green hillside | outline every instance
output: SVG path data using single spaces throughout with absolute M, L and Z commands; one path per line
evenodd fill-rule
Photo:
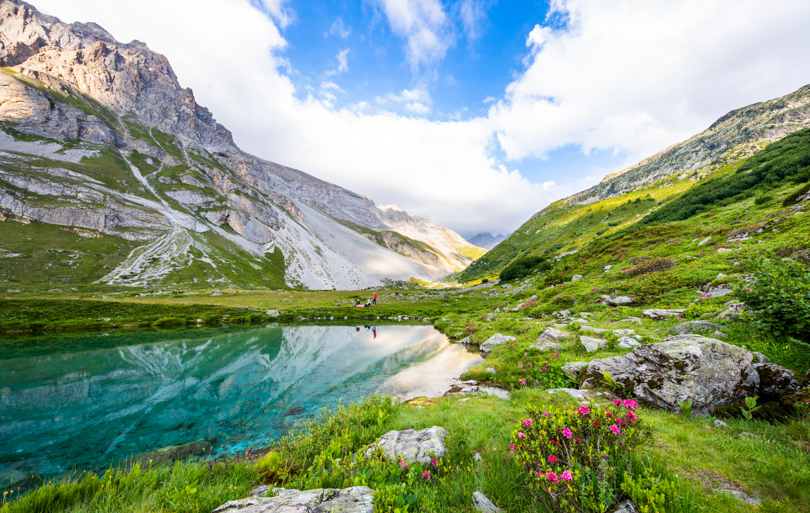
M 518 259 L 530 256 L 540 256 L 551 259 L 564 253 L 596 248 L 629 234 L 644 230 L 679 232 L 685 229 L 701 230 L 715 224 L 706 222 L 723 216 L 723 212 L 733 212 L 736 226 L 744 219 L 751 223 L 763 222 L 780 210 L 786 198 L 801 191 L 801 185 L 810 179 L 810 129 L 804 129 L 774 143 L 754 156 L 726 165 L 715 164 L 699 172 L 669 176 L 633 191 L 586 205 L 570 204 L 565 200 L 558 201 L 535 215 L 503 242 L 457 276 L 463 282 L 496 277 L 506 265 Z M 694 221 L 694 226 L 689 226 L 673 223 L 685 220 Z

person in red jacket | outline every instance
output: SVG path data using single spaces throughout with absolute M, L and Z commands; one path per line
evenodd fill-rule
M 373 305 L 376 306 L 377 304 L 377 293 L 375 292 L 373 296 Z

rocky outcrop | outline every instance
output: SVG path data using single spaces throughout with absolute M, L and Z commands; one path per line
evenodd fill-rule
M 288 489 L 279 489 L 275 497 L 250 497 L 245 499 L 230 501 L 214 510 L 212 513 L 240 512 L 245 513 L 373 513 L 373 489 L 363 486 L 341 489 L 315 489 L 303 491 Z
M 424 465 L 430 463 L 432 458 L 442 458 L 446 453 L 445 440 L 448 432 L 442 427 L 433 425 L 433 427 L 416 431 L 411 429 L 402 431 L 390 431 L 382 436 L 379 440 L 368 449 L 369 453 L 379 447 L 383 449 L 389 459 L 396 461 L 418 462 Z
M 668 339 L 661 343 L 651 344 L 640 347 L 625 355 L 591 361 L 582 378 L 581 388 L 593 388 L 603 381 L 606 373 L 629 393 L 638 398 L 653 405 L 673 411 L 680 411 L 679 401 L 692 400 L 693 412 L 705 414 L 720 406 L 737 402 L 748 396 L 753 397 L 759 393 L 760 378 L 753 364 L 753 355 L 744 349 L 721 341 L 696 335 L 680 335 Z

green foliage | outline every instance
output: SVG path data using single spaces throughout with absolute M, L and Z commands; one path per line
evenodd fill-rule
M 522 278 L 529 275 L 536 269 L 543 271 L 547 270 L 551 268 L 551 264 L 541 257 L 535 256 L 531 256 L 525 258 L 519 259 L 506 266 L 500 274 L 500 278 L 505 281 L 510 281 Z
M 639 226 L 683 220 L 716 207 L 736 202 L 767 191 L 790 182 L 801 183 L 810 181 L 810 129 L 803 129 L 773 143 L 763 150 L 746 160 L 733 175 L 708 180 L 694 187 L 675 200 L 648 216 L 636 225 Z
M 154 322 L 152 325 L 154 327 L 166 328 L 175 327 L 186 326 L 186 320 L 182 318 L 174 317 L 162 317 Z
M 758 206 L 763 205 L 769 202 L 773 199 L 771 196 L 763 195 L 764 196 L 759 196 L 754 200 L 754 204 Z
M 667 270 L 675 266 L 675 261 L 670 257 L 660 257 L 641 260 L 639 263 L 620 272 L 625 277 L 632 277 L 654 273 Z
M 802 186 L 794 192 L 787 196 L 783 201 L 782 206 L 787 207 L 797 204 L 799 198 L 810 192 L 810 183 L 809 183 Z
M 681 414 L 686 418 L 692 418 L 692 409 L 693 399 L 690 398 L 684 401 L 677 401 L 681 409 Z
M 736 292 L 746 304 L 754 320 L 755 325 L 777 336 L 791 336 L 808 341 L 810 329 L 810 268 L 801 263 L 793 261 L 784 262 L 768 256 L 756 256 L 749 260 L 749 267 L 753 272 L 755 280 L 750 286 L 739 285 Z
M 665 478 L 656 478 L 648 474 L 644 475 L 633 476 L 632 474 L 626 473 L 620 488 L 633 500 L 640 513 L 658 513 L 668 510 L 670 505 L 675 501 L 677 496 L 675 483 Z
M 746 408 L 741 410 L 742 414 L 748 421 L 752 420 L 753 416 L 752 414 L 761 408 L 761 406 L 756 406 L 758 397 L 745 397 L 745 404 Z
M 633 400 L 618 401 L 606 408 L 580 407 L 576 409 L 551 407 L 547 410 L 528 408 L 527 416 L 513 432 L 512 441 L 516 459 L 527 472 L 526 484 L 536 496 L 540 497 L 550 511 L 577 512 L 605 511 L 619 500 L 625 471 L 630 466 L 632 452 L 650 437 L 650 429 L 635 415 L 636 404 Z

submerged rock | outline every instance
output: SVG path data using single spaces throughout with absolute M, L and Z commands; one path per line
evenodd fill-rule
M 157 450 L 144 453 L 134 458 L 134 462 L 138 463 L 142 466 L 155 465 L 160 465 L 185 459 L 194 456 L 202 456 L 210 453 L 212 449 L 212 444 L 207 441 L 198 441 L 182 445 L 174 446 L 169 446 Z
M 603 381 L 605 372 L 609 372 L 612 379 L 624 387 L 627 392 L 651 404 L 673 411 L 680 411 L 679 401 L 693 400 L 692 407 L 695 413 L 704 414 L 719 406 L 736 402 L 759 393 L 760 383 L 759 375 L 753 365 L 753 355 L 744 349 L 721 341 L 696 335 L 673 336 L 661 343 L 644 345 L 625 355 L 591 361 L 585 372 L 582 383 L 582 388 L 593 388 Z
M 391 461 L 398 461 L 400 458 L 411 463 L 418 462 L 424 465 L 430 462 L 433 454 L 439 459 L 446 454 L 445 440 L 448 433 L 445 428 L 438 426 L 433 427 L 417 431 L 411 429 L 402 431 L 390 431 L 382 436 L 379 441 L 371 445 L 367 453 L 371 452 L 375 447 L 381 447 Z
M 278 495 L 274 497 L 253 497 L 228 502 L 216 509 L 211 513 L 222 513 L 239 511 L 239 513 L 311 513 L 315 512 L 332 513 L 373 513 L 373 490 L 364 486 L 341 489 L 315 489 L 303 491 L 280 489 Z

